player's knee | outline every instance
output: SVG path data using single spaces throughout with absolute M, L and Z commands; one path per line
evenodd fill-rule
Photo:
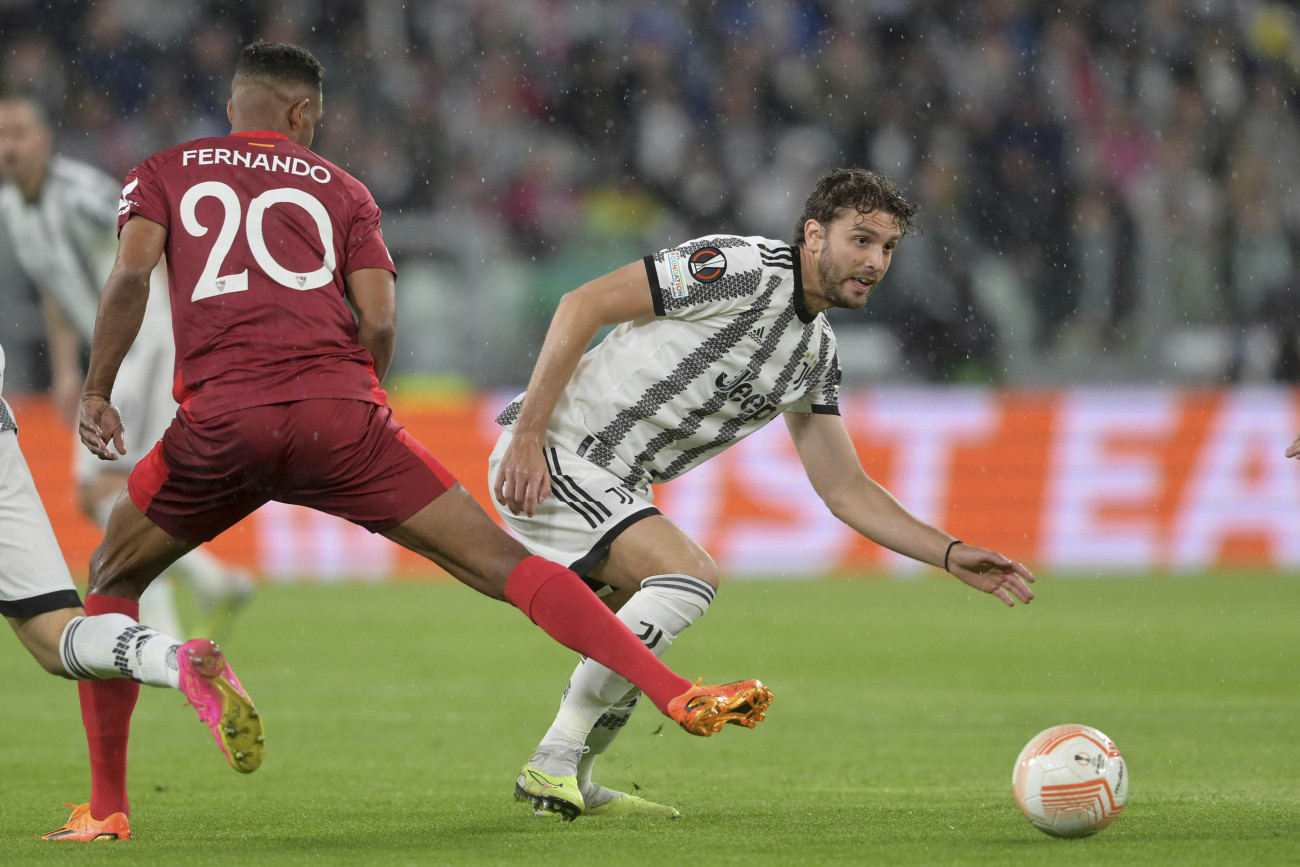
M 698 553 L 696 569 L 689 574 L 707 583 L 717 591 L 720 584 L 721 577 L 719 568 L 713 558 L 701 549 Z
M 121 556 L 114 554 L 114 549 L 109 547 L 107 536 L 90 556 L 89 571 L 88 592 L 92 594 L 107 592 L 120 586 L 126 581 L 127 573 L 125 566 L 126 560 Z

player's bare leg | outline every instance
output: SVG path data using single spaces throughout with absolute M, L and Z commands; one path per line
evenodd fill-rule
M 670 707 L 673 700 L 694 690 L 688 681 L 670 670 L 591 593 L 587 585 L 572 572 L 553 562 L 529 555 L 522 545 L 499 528 L 460 484 L 455 485 L 398 527 L 385 533 L 386 537 L 432 560 L 464 583 L 493 598 L 508 600 L 560 643 L 623 674 L 642 689 L 655 705 L 693 734 L 707 735 L 716 710 L 700 716 L 697 706 L 690 711 Z
M 124 492 L 117 500 L 106 524 L 106 535 L 91 557 L 89 594 L 99 594 L 137 600 L 154 578 L 194 546 L 171 536 L 150 520 Z
M 71 679 L 60 658 L 59 649 L 60 640 L 68 623 L 75 617 L 84 616 L 84 608 L 76 607 L 56 610 L 25 618 L 6 617 L 20 641 L 46 672 Z
M 181 580 L 191 589 L 200 611 L 201 621 L 191 633 L 211 638 L 228 627 L 231 617 L 247 603 L 253 592 L 251 580 L 241 571 L 230 567 L 199 546 L 187 551 L 164 569 L 140 595 L 140 621 L 165 633 L 178 635 L 184 632 L 172 585 L 174 580 Z M 119 498 L 124 497 L 129 473 L 101 469 L 93 478 L 81 483 L 78 489 L 78 501 L 82 511 L 102 528 L 106 528 Z
M 496 526 L 462 485 L 456 484 L 401 525 L 384 533 L 385 537 L 435 563 L 472 589 L 499 601 L 506 601 L 505 586 L 511 572 L 529 554 L 522 545 Z
M 87 641 L 76 633 L 108 630 L 110 621 L 71 623 L 63 644 L 64 661 L 71 672 L 87 678 L 127 677 L 134 681 L 176 687 L 186 696 L 232 766 L 245 773 L 260 765 L 263 739 L 260 716 L 220 651 L 211 641 L 184 642 L 131 622 L 138 618 L 138 599 L 151 580 L 194 546 L 165 532 L 139 510 L 129 496 L 120 496 L 108 521 L 106 537 L 91 557 L 90 587 L 85 606 L 88 612 L 116 615 L 124 624 L 116 643 L 127 642 L 132 649 L 124 662 L 111 655 L 106 659 L 102 653 L 112 633 L 105 632 L 97 640 Z M 115 740 L 122 757 L 111 771 L 125 793 L 125 742 L 135 695 L 127 695 L 127 684 L 116 680 L 92 680 L 80 685 L 83 709 L 93 758 L 97 739 Z M 106 812 L 97 805 L 92 791 L 92 805 L 95 816 Z M 134 669 L 136 658 L 144 661 Z

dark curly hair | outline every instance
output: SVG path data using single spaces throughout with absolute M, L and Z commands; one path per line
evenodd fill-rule
M 826 224 L 834 220 L 842 209 L 851 208 L 862 214 L 878 211 L 884 211 L 894 216 L 904 236 L 919 229 L 914 220 L 919 207 L 905 200 L 899 188 L 891 181 L 871 171 L 856 167 L 838 169 L 821 178 L 806 201 L 804 211 L 795 228 L 794 241 L 797 246 L 805 243 L 804 225 L 811 219 Z
M 243 77 L 265 78 L 288 84 L 320 89 L 324 75 L 324 67 L 310 52 L 300 47 L 285 43 L 273 43 L 259 40 L 243 47 L 233 75 L 236 79 Z

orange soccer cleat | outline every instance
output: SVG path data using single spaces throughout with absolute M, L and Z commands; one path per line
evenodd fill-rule
M 65 806 L 74 807 L 73 812 L 64 826 L 54 832 L 41 836 L 45 840 L 58 840 L 80 842 L 89 842 L 103 840 L 129 840 L 131 835 L 128 820 L 125 814 L 117 811 L 104 820 L 97 820 L 91 816 L 89 804 L 75 805 L 64 802 Z
M 771 691 L 760 681 L 748 680 L 717 686 L 703 686 L 701 677 L 693 688 L 671 700 L 668 706 L 669 716 L 688 732 L 700 736 L 709 737 L 727 723 L 753 728 L 765 718 L 765 712 L 773 698 Z

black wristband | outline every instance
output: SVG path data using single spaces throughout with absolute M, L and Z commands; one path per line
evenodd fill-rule
M 952 550 L 956 545 L 963 544 L 960 540 L 952 540 L 945 551 L 943 568 L 946 572 L 949 571 L 949 557 Z

